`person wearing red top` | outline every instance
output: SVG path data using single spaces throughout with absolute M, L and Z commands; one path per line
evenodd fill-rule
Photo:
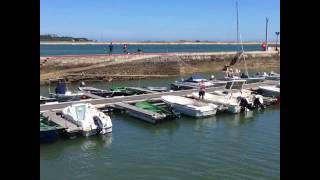
M 202 80 L 199 85 L 199 100 L 201 97 L 202 101 L 204 99 L 205 91 L 205 85 L 203 80 Z

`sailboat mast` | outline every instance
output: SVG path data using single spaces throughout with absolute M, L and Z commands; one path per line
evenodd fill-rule
M 249 75 L 246 62 L 245 57 L 243 45 L 241 36 L 240 34 L 241 45 L 242 51 L 242 55 L 244 60 L 245 66 L 245 72 L 248 77 Z
M 266 43 L 266 48 L 268 51 L 268 23 L 269 19 L 267 17 L 266 20 L 266 41 L 265 39 Z
M 236 1 L 236 10 L 237 24 L 237 43 L 239 46 L 239 27 L 238 14 L 238 1 Z

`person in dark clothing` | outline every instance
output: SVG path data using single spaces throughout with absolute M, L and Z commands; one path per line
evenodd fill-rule
M 127 44 L 124 44 L 123 48 L 123 52 L 124 54 L 128 54 L 128 48 Z
M 113 46 L 112 41 L 109 46 L 109 55 L 111 55 L 113 50 Z
M 58 94 L 65 94 L 66 90 L 66 84 L 60 81 L 59 81 L 55 89 L 55 93 Z
M 140 54 L 144 52 L 139 48 L 137 51 L 138 54 Z

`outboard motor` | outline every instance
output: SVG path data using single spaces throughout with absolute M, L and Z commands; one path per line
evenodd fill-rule
M 97 127 L 97 133 L 99 134 L 102 130 L 103 126 L 102 122 L 99 117 L 95 116 L 93 118 L 94 122 Z
M 245 112 L 247 107 L 250 111 L 251 110 L 255 107 L 252 107 L 252 106 L 248 101 L 246 98 L 240 96 L 236 99 L 239 99 L 237 100 L 241 102 L 239 104 L 241 108 L 241 112 Z
M 257 108 L 265 109 L 265 106 L 263 102 L 263 99 L 261 95 L 256 95 L 254 98 L 253 104 L 254 102 L 254 107 Z
M 241 78 L 248 78 L 248 76 L 246 74 L 242 73 L 241 76 Z
M 86 86 L 84 81 L 83 80 L 80 84 L 80 87 L 85 87 Z

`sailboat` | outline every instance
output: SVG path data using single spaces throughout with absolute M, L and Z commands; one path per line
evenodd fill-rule
M 231 66 L 237 63 L 237 61 L 241 61 L 241 59 L 242 57 L 245 65 L 245 73 L 240 74 L 236 75 L 228 75 L 222 79 L 229 81 L 234 80 L 240 80 L 238 79 L 246 80 L 247 83 L 252 83 L 257 82 L 264 81 L 266 77 L 263 76 L 259 77 L 250 77 L 247 68 L 247 66 L 245 58 L 246 56 L 244 50 L 241 35 L 240 33 L 241 49 L 240 53 L 239 51 L 236 58 L 231 61 L 230 66 Z M 236 2 L 237 18 L 237 44 L 239 44 L 239 31 L 238 14 L 238 2 Z

